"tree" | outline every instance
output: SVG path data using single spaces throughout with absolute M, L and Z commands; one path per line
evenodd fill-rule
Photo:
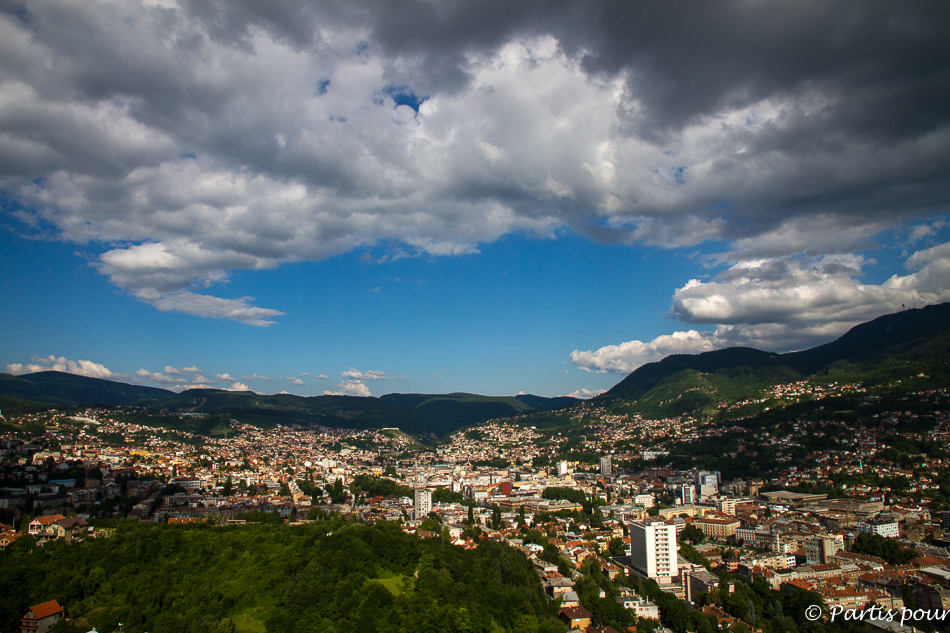
M 496 530 L 500 529 L 505 526 L 501 516 L 501 508 L 496 504 L 492 506 L 492 518 L 491 520 L 492 528 Z
M 699 528 L 692 524 L 688 524 L 681 533 L 682 540 L 687 541 L 695 545 L 704 542 L 706 538 L 705 533 Z
M 342 479 L 338 477 L 332 485 L 330 493 L 332 503 L 336 504 L 340 504 L 344 502 L 345 496 Z

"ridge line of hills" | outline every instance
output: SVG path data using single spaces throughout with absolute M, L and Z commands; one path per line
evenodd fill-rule
M 643 365 L 593 401 L 597 403 L 625 402 L 637 412 L 654 416 L 710 415 L 723 403 L 746 399 L 773 385 L 808 380 L 863 382 L 875 385 L 919 376 L 946 385 L 950 372 L 950 302 L 886 315 L 856 326 L 835 341 L 806 350 L 781 354 L 739 347 L 691 355 L 671 355 L 657 362 Z M 140 405 L 156 411 L 205 414 L 221 421 L 232 418 L 260 426 L 301 423 L 340 428 L 395 428 L 424 437 L 441 436 L 486 420 L 562 409 L 582 402 L 572 397 L 510 396 L 485 396 L 463 393 L 439 394 L 387 394 L 379 397 L 270 395 L 209 389 L 193 389 L 178 393 L 165 389 L 49 371 L 17 376 L 0 373 L 0 409 L 28 410 L 50 406 L 117 406 Z

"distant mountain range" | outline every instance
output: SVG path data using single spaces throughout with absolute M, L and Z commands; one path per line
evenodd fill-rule
M 599 398 L 603 401 L 616 400 L 634 401 L 644 413 L 669 414 L 693 412 L 720 401 L 734 401 L 753 395 L 767 386 L 804 380 L 851 382 L 863 382 L 871 385 L 923 375 L 937 381 L 950 376 L 950 302 L 883 316 L 855 327 L 833 342 L 803 351 L 781 354 L 765 352 L 750 348 L 730 348 L 694 355 L 671 355 L 660 361 L 641 366 Z
M 329 396 L 306 397 L 286 394 L 270 395 L 209 389 L 193 389 L 178 393 L 169 390 L 51 371 L 16 376 L 0 373 L 0 395 L 31 402 L 63 406 L 115 406 L 142 405 L 154 409 L 175 412 L 203 413 L 230 418 L 262 426 L 300 423 L 321 425 L 333 428 L 376 428 L 393 427 L 422 436 L 441 436 L 463 427 L 490 419 L 505 417 L 536 411 L 545 411 L 576 403 L 578 399 L 567 397 L 548 398 L 531 395 L 496 397 L 462 393 L 444 394 L 390 394 L 379 397 Z M 33 409 L 28 403 L 0 399 L 0 407 L 17 410 Z
M 778 354 L 747 348 L 731 348 L 695 355 L 674 355 L 639 368 L 596 400 L 602 402 L 625 401 L 646 414 L 667 415 L 713 411 L 721 401 L 734 402 L 751 396 L 771 385 L 808 379 L 831 381 L 859 381 L 871 384 L 924 375 L 945 385 L 950 377 L 950 303 L 887 315 L 857 326 L 836 341 L 804 351 Z M 394 427 L 419 436 L 440 436 L 485 420 L 559 409 L 580 401 L 569 397 L 546 398 L 532 395 L 494 397 L 463 393 L 441 394 L 390 394 L 379 397 L 267 395 L 209 389 L 192 389 L 179 394 L 168 390 L 55 372 L 43 372 L 17 376 L 0 373 L 0 407 L 31 411 L 36 402 L 62 406 L 104 406 L 143 405 L 156 410 L 202 413 L 263 426 L 299 423 L 341 428 L 375 428 Z

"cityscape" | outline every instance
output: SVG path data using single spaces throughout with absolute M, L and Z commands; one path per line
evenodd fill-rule
M 427 446 L 395 427 L 365 430 L 277 425 L 266 429 L 231 419 L 227 433 L 212 438 L 174 428 L 178 423 L 207 414 L 159 411 L 145 424 L 122 421 L 146 412 L 142 407 L 86 408 L 5 416 L 0 507 L 9 521 L 0 538 L 6 553 L 113 538 L 123 520 L 164 525 L 204 524 L 237 529 L 273 521 L 290 527 L 313 525 L 329 519 L 366 524 L 395 523 L 407 534 L 470 550 L 494 541 L 524 553 L 564 628 L 611 632 L 615 625 L 662 631 L 674 624 L 670 603 L 688 606 L 723 630 L 762 630 L 762 620 L 720 597 L 739 583 L 760 584 L 777 593 L 795 588 L 815 597 L 827 612 L 898 613 L 907 608 L 941 614 L 950 607 L 950 512 L 945 491 L 950 473 L 950 393 L 947 388 L 902 392 L 901 397 L 882 397 L 864 385 L 800 381 L 770 386 L 755 403 L 812 403 L 816 416 L 767 427 L 711 424 L 687 415 L 654 420 L 599 401 L 584 401 L 555 412 L 484 421 Z M 724 470 L 679 467 L 676 455 L 706 462 L 695 446 L 713 446 Z M 858 419 L 847 427 L 820 412 L 846 398 L 858 405 Z M 750 398 L 718 406 L 724 412 L 743 410 Z M 55 615 L 35 616 L 40 625 L 64 614 L 54 595 Z M 595 595 L 585 585 L 591 575 L 603 579 Z M 883 617 L 873 621 L 885 631 L 894 627 Z
M 950 3 L 893 1 L 473 0 L 2 0 L 0 12 L 0 633 L 933 633 L 950 627 Z

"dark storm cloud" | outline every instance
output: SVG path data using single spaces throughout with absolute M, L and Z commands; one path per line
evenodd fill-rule
M 851 253 L 872 244 L 875 234 L 913 217 L 926 219 L 946 209 L 950 193 L 950 7 L 946 3 L 712 2 L 472 2 L 232 0 L 176 2 L 5 2 L 0 5 L 0 190 L 27 211 L 17 217 L 46 221 L 65 239 L 109 244 L 98 265 L 119 286 L 157 307 L 266 323 L 247 301 L 212 305 L 191 289 L 224 281 L 232 268 L 257 269 L 342 253 L 365 244 L 393 240 L 431 254 L 469 253 L 509 232 L 554 235 L 565 226 L 598 241 L 682 247 L 710 240 L 723 243 L 721 261 Z M 778 264 L 756 267 L 759 283 L 791 288 L 767 275 L 809 283 L 812 268 Z

